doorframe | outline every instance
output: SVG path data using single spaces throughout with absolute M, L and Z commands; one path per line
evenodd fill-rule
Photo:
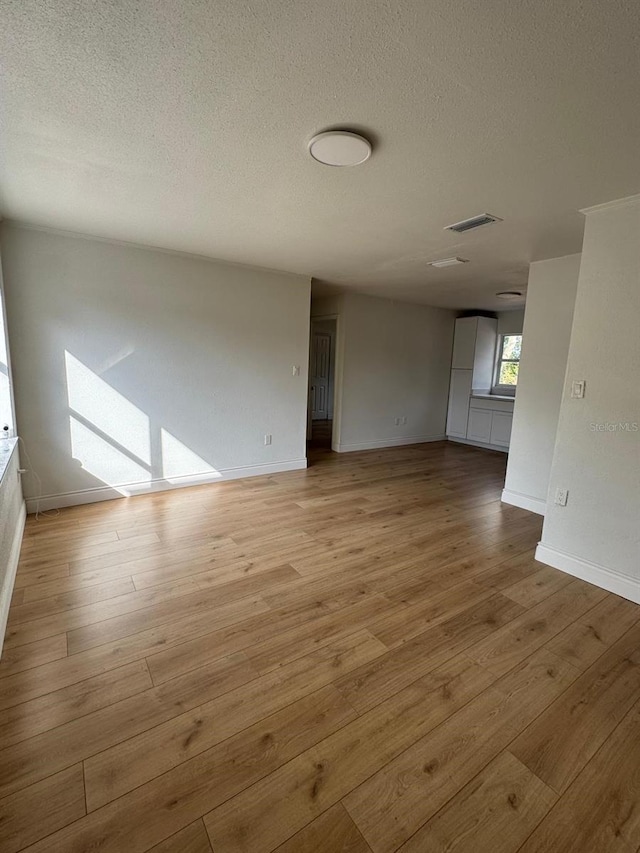
M 338 313 L 328 314 L 314 315 L 310 316 L 309 355 L 309 375 L 307 399 L 307 414 L 308 424 L 311 424 L 311 398 L 310 394 L 311 378 L 311 352 L 313 344 L 313 323 L 317 321 L 336 320 L 335 361 L 334 370 L 333 411 L 331 449 L 336 452 L 340 444 L 341 428 L 344 349 L 344 328 L 343 317 Z

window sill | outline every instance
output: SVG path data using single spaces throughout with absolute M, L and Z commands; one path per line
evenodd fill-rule
M 4 439 L 0 439 L 0 483 L 3 478 L 14 450 L 18 442 L 17 438 Z

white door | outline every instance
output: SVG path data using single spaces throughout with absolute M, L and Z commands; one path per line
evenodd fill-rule
M 330 370 L 331 335 L 326 332 L 317 331 L 313 332 L 311 366 L 311 411 L 313 420 L 327 419 L 329 415 L 329 392 Z
M 463 438 L 467 437 L 467 426 L 472 379 L 472 370 L 465 370 L 453 369 L 451 373 L 451 378 L 446 431 L 448 435 Z

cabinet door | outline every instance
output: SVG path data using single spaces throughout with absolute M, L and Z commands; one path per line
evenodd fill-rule
M 473 390 L 485 390 L 491 388 L 495 363 L 497 336 L 497 320 L 479 316 L 478 321 L 475 347 L 474 364 L 474 372 L 472 386 Z
M 466 438 L 472 375 L 472 370 L 452 370 L 450 388 L 446 433 L 456 437 Z
M 485 443 L 489 443 L 491 439 L 492 423 L 492 412 L 485 409 L 479 409 L 471 408 L 469 412 L 467 438 L 471 440 L 480 441 Z
M 490 443 L 509 447 L 512 424 L 512 413 L 492 412 L 492 419 Z
M 478 317 L 456 319 L 455 328 L 452 367 L 454 369 L 467 369 L 472 370 L 474 366 L 474 359 L 476 340 L 476 336 Z

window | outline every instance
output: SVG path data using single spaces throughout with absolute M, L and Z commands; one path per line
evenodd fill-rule
M 522 340 L 522 334 L 513 335 L 507 334 L 500 337 L 499 342 L 494 391 L 501 393 L 509 393 L 514 394 L 518 379 Z

